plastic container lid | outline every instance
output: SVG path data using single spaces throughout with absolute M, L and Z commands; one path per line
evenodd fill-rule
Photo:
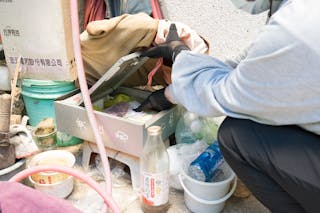
M 54 99 L 71 91 L 75 89 L 73 82 L 67 81 L 58 81 L 44 80 L 24 79 L 23 83 L 22 84 L 22 95 L 28 96 L 29 97 L 39 99 Z
M 39 86 L 60 86 L 58 87 L 65 86 L 69 86 L 71 83 L 73 86 L 73 82 L 71 81 L 60 81 L 44 80 L 27 79 L 24 79 L 22 85 L 26 87 Z

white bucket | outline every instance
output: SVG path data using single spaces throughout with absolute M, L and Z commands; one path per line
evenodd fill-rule
M 199 181 L 187 175 L 188 167 L 189 164 L 185 164 L 184 168 L 181 173 L 182 174 L 182 178 L 184 181 L 185 188 L 192 192 L 195 197 L 205 200 L 211 200 L 209 201 L 216 200 L 222 198 L 227 194 L 229 189 L 230 189 L 230 185 L 232 181 L 235 177 L 235 174 L 226 162 L 225 162 L 221 165 L 220 169 L 223 171 L 225 178 L 224 180 L 215 182 L 205 182 Z
M 189 210 L 196 213 L 217 213 L 221 212 L 224 207 L 225 203 L 226 200 L 229 199 L 234 192 L 237 184 L 236 178 L 234 176 L 233 180 L 233 184 L 231 190 L 223 197 L 219 199 L 215 200 L 208 200 L 202 199 L 196 196 L 190 191 L 195 192 L 198 190 L 192 190 L 187 188 L 184 181 L 182 175 L 179 175 L 179 179 L 182 186 L 184 190 L 184 199 L 185 203 Z

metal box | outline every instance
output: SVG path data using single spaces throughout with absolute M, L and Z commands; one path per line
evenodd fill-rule
M 94 111 L 99 124 L 100 131 L 106 147 L 139 157 L 142 152 L 144 142 L 145 143 L 147 135 L 147 128 L 153 125 L 161 125 L 163 130 L 162 136 L 163 140 L 167 140 L 169 136 L 175 132 L 176 125 L 179 118 L 180 112 L 179 107 L 175 106 L 170 109 L 155 113 L 152 118 L 146 121 L 134 121 L 102 112 Z M 91 87 L 89 91 L 93 102 L 103 98 L 108 95 L 118 91 L 129 95 L 141 100 L 145 99 L 150 93 L 139 89 L 120 87 L 123 82 L 133 73 L 137 70 L 144 64 L 147 58 L 140 58 L 138 53 L 133 53 L 123 57 L 116 62 L 96 84 Z M 57 125 L 58 130 L 83 139 L 89 141 L 94 142 L 95 138 L 85 109 L 82 105 L 82 97 L 80 92 L 55 101 L 55 105 Z

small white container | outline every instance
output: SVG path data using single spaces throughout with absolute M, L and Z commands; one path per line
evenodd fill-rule
M 63 150 L 50 150 L 38 154 L 34 156 L 33 156 L 28 165 L 28 167 L 32 167 L 44 165 L 55 165 L 66 166 L 72 168 L 74 165 L 76 160 L 75 157 L 71 152 Z M 50 171 L 45 171 L 47 172 L 42 172 L 36 173 L 31 175 L 31 179 L 35 182 L 41 184 L 54 184 L 69 178 L 69 175 L 63 173 Z
M 60 198 L 64 198 L 68 196 L 73 190 L 74 178 L 70 175 L 58 172 L 50 171 L 41 172 L 34 174 L 28 177 L 30 181 L 34 186 L 34 188 L 47 194 Z M 50 150 L 38 154 L 32 157 L 27 167 L 32 167 L 48 165 L 55 165 L 66 166 L 72 168 L 75 163 L 75 156 L 71 152 L 63 150 Z
M 30 176 L 29 177 L 30 182 L 34 185 L 34 188 L 40 191 L 45 193 L 45 194 L 60 198 L 66 198 L 73 190 L 74 180 L 75 179 L 71 176 L 64 180 L 51 184 L 42 184 L 34 182 Z

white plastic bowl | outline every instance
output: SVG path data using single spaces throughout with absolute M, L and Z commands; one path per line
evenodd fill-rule
M 47 194 L 60 198 L 64 198 L 68 196 L 72 192 L 73 188 L 74 178 L 71 176 L 63 173 L 51 171 L 47 171 L 45 172 L 41 172 L 34 174 L 28 177 L 30 181 L 34 186 L 34 188 Z M 67 166 L 71 168 L 75 165 L 75 156 L 71 152 L 63 150 L 50 150 L 38 154 L 32 157 L 27 167 L 32 167 L 44 165 L 56 165 Z
M 37 183 L 29 176 L 30 183 L 31 182 L 34 186 L 34 188 L 48 195 L 54 196 L 60 198 L 66 198 L 73 190 L 74 182 L 74 178 L 71 176 L 64 180 L 51 184 L 43 184 Z
M 71 152 L 63 150 L 49 150 L 51 151 L 46 151 L 33 156 L 28 165 L 28 167 L 33 167 L 43 165 L 57 165 L 66 166 L 72 168 L 74 165 L 76 160 L 74 155 Z M 31 175 L 31 179 L 35 182 L 42 184 L 53 184 L 61 181 L 66 179 L 70 177 L 69 175 L 57 172 L 47 171 L 45 172 L 41 172 L 34 174 Z

